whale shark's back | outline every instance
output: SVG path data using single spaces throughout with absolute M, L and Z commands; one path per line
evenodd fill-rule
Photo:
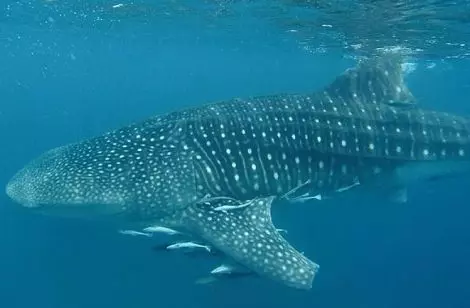
M 469 119 L 460 116 L 420 109 L 404 81 L 401 58 L 395 55 L 362 61 L 356 68 L 349 69 L 322 90 L 308 95 L 288 94 L 239 98 L 218 102 L 154 117 L 146 122 L 150 130 L 160 127 L 177 123 L 189 130 L 188 134 L 197 134 L 191 130 L 202 131 L 216 139 L 222 137 L 224 143 L 236 138 L 242 142 L 256 142 L 270 146 L 298 149 L 315 150 L 324 153 L 407 160 L 469 159 Z
M 203 135 L 202 139 L 211 138 L 223 147 L 233 142 L 250 143 L 270 147 L 294 150 L 314 150 L 321 153 L 402 160 L 460 160 L 469 158 L 469 139 L 470 123 L 468 119 L 460 116 L 421 109 L 404 83 L 400 60 L 394 57 L 370 60 L 362 63 L 354 69 L 349 69 L 323 90 L 308 95 L 286 94 L 232 99 L 172 113 L 149 120 L 154 125 L 167 125 L 178 121 L 184 127 L 189 138 L 195 135 Z

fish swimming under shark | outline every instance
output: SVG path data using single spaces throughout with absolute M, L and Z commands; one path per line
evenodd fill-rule
M 295 202 L 333 197 L 346 191 L 388 191 L 404 200 L 406 187 L 410 182 L 443 177 L 470 171 L 470 120 L 465 117 L 421 109 L 404 82 L 400 56 L 385 56 L 361 61 L 356 67 L 348 69 L 327 86 L 315 92 L 304 94 L 284 94 L 233 99 L 169 113 L 118 129 L 97 137 L 50 150 L 28 164 L 11 179 L 5 190 L 13 200 L 33 210 L 50 214 L 104 217 L 136 222 L 144 226 L 158 225 L 193 234 L 224 254 L 234 262 L 258 275 L 294 288 L 310 289 L 319 266 L 290 245 L 274 227 L 271 217 L 271 205 L 278 201 Z

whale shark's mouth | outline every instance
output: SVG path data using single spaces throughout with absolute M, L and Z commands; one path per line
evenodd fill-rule
M 20 181 L 16 181 L 14 177 L 7 185 L 5 190 L 7 195 L 13 200 L 18 203 L 27 208 L 37 208 L 41 206 L 39 203 L 34 200 L 34 194 L 31 193 L 32 191 L 28 185 L 24 185 L 24 183 Z
M 118 209 L 120 208 L 113 205 L 91 204 L 82 205 L 58 204 L 49 204 L 29 202 L 22 204 L 25 209 L 36 214 L 56 217 L 67 218 L 88 219 L 93 220 L 116 219 L 123 213 Z
M 42 208 L 44 205 L 30 201 L 27 201 L 22 203 L 23 207 L 31 209 L 35 209 Z

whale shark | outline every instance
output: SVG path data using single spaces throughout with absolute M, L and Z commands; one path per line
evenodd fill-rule
M 388 193 L 392 198 L 402 202 L 406 202 L 406 189 L 410 183 L 441 178 L 470 171 L 470 121 L 467 117 L 423 109 L 405 83 L 402 57 L 388 55 L 361 60 L 357 65 L 346 70 L 325 87 L 305 94 L 289 93 L 230 99 L 167 113 L 90 138 L 49 150 L 27 164 L 14 175 L 6 186 L 6 194 L 16 202 L 35 212 L 82 217 L 103 217 L 150 227 L 171 228 L 197 237 L 209 246 L 221 252 L 235 264 L 261 277 L 293 288 L 309 290 L 320 266 L 292 246 L 274 226 L 271 214 L 273 204 L 280 203 L 316 202 L 352 191 Z

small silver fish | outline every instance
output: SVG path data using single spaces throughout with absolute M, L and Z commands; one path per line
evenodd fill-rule
M 307 193 L 304 194 L 300 196 L 289 200 L 289 202 L 296 203 L 302 203 L 307 201 L 310 200 L 314 199 L 320 201 L 324 199 L 322 195 L 320 194 L 313 196 L 311 196 Z
M 177 235 L 181 234 L 181 232 L 165 227 L 156 225 L 154 226 L 150 226 L 143 229 L 144 232 L 157 233 L 161 233 L 169 235 Z
M 209 246 L 205 245 L 198 244 L 193 242 L 181 242 L 173 244 L 172 244 L 166 247 L 167 250 L 172 250 L 183 249 L 192 250 L 201 249 L 205 250 L 210 253 L 211 253 L 211 249 Z
M 224 264 L 221 265 L 213 269 L 210 273 L 210 274 L 215 275 L 222 275 L 231 274 L 239 270 L 236 266 Z
M 289 232 L 285 229 L 276 229 L 279 233 L 283 233 L 287 234 Z
M 360 183 L 358 182 L 356 182 L 348 186 L 341 188 L 337 189 L 336 192 L 343 192 L 348 190 L 356 186 L 360 185 Z
M 138 236 L 152 237 L 152 234 L 138 231 L 132 230 L 119 230 L 119 234 L 120 233 L 125 235 Z
M 251 201 L 238 205 L 227 205 L 219 206 L 215 208 L 214 207 L 214 211 L 227 211 L 234 210 L 247 207 L 248 206 L 253 203 Z
M 213 269 L 210 273 L 213 276 L 220 277 L 224 276 L 225 277 L 239 277 L 244 276 L 251 275 L 255 274 L 252 271 L 245 267 L 238 264 L 225 263 Z

